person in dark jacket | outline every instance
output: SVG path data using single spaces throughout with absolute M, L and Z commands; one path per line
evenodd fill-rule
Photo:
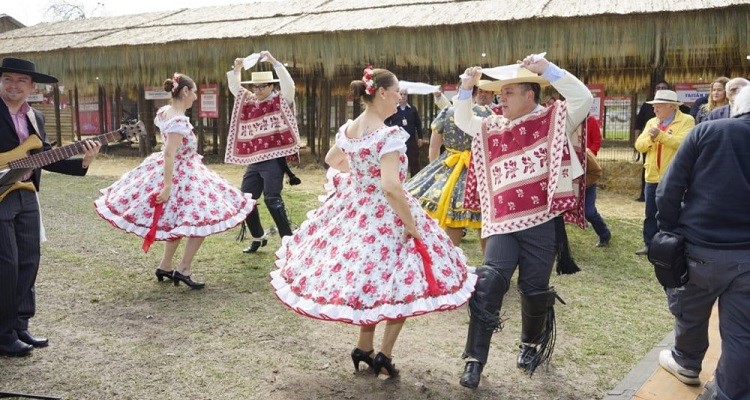
M 421 170 L 419 149 L 423 144 L 423 136 L 421 119 L 416 108 L 408 103 L 408 92 L 403 88 L 400 92 L 400 99 L 396 112 L 385 120 L 386 125 L 391 126 L 398 126 L 402 128 L 409 134 L 409 138 L 406 143 L 407 149 L 406 153 L 408 160 L 409 175 L 414 176 Z
M 699 375 L 708 346 L 708 325 L 713 306 L 718 298 L 719 308 L 719 327 L 721 334 L 721 354 L 716 369 L 717 399 L 722 400 L 750 399 L 750 371 L 747 367 L 750 351 L 747 341 L 750 336 L 750 227 L 750 107 L 750 87 L 745 86 L 736 98 L 732 118 L 709 121 L 696 125 L 680 147 L 656 191 L 657 217 L 659 230 L 681 234 L 685 238 L 689 280 L 682 288 L 665 288 L 669 308 L 675 319 L 675 343 L 673 347 L 660 353 L 659 364 L 682 382 L 689 385 L 700 385 Z
M 40 263 L 40 244 L 43 237 L 37 192 L 40 186 L 41 168 L 25 171 L 22 167 L 3 174 L 0 186 L 0 274 L 0 355 L 13 357 L 28 356 L 34 348 L 48 346 L 47 338 L 33 337 L 28 328 L 30 318 L 34 316 L 36 308 L 34 287 Z M 4 169 L 8 163 L 24 158 L 27 152 L 34 154 L 52 149 L 47 142 L 43 113 L 29 106 L 27 99 L 38 83 L 57 83 L 56 77 L 36 72 L 36 64 L 27 60 L 7 57 L 3 59 L 0 71 L 0 162 Z M 101 145 L 96 141 L 86 140 L 82 145 L 85 152 L 83 159 L 69 159 L 50 163 L 42 168 L 49 171 L 72 175 L 82 176 L 86 174 L 89 166 L 99 152 Z M 15 171 L 20 171 L 17 180 L 6 179 Z

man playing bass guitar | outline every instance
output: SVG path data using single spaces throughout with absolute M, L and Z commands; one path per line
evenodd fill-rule
M 0 201 L 0 356 L 19 357 L 29 355 L 33 348 L 47 346 L 48 339 L 33 336 L 28 332 L 28 320 L 35 315 L 35 301 L 34 286 L 39 267 L 41 234 L 40 211 L 37 194 L 40 184 L 41 170 L 37 168 L 21 174 L 17 185 L 5 191 Z M 57 83 L 57 78 L 36 72 L 34 63 L 26 60 L 8 57 L 3 59 L 0 68 L 0 164 L 6 164 L 14 158 L 26 157 L 26 150 L 31 154 L 51 150 L 51 145 L 47 143 L 43 113 L 30 107 L 26 100 L 35 87 L 36 83 Z M 98 141 L 86 140 L 81 145 L 85 156 L 81 159 L 70 159 L 58 161 L 45 166 L 48 171 L 80 176 L 86 175 L 89 166 L 99 152 L 101 145 Z

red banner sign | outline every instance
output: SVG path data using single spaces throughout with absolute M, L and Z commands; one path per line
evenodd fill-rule
M 198 116 L 201 118 L 218 118 L 219 92 L 218 84 L 200 84 L 199 89 L 198 103 L 199 109 Z

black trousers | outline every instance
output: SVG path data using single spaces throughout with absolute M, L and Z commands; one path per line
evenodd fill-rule
M 9 193 L 0 203 L 0 344 L 8 344 L 18 339 L 15 331 L 28 329 L 28 320 L 35 315 L 35 299 L 34 286 L 39 268 L 40 256 L 40 214 L 39 205 L 35 192 L 27 190 L 17 190 Z
M 277 159 L 272 159 L 248 165 L 242 181 L 241 188 L 242 192 L 250 193 L 257 203 L 262 193 L 266 205 L 272 204 L 280 202 L 283 207 L 283 200 L 280 195 L 283 188 L 284 170 Z M 262 237 L 264 233 L 260 220 L 257 204 L 247 218 L 247 224 L 252 236 L 256 238 Z M 281 235 L 284 235 L 284 230 L 289 230 L 289 228 L 285 229 L 283 221 L 280 225 L 277 220 L 277 224 Z
M 483 268 L 492 268 L 500 278 L 492 279 L 479 279 L 472 301 L 483 306 L 486 313 L 499 315 L 501 311 L 502 301 L 514 273 L 518 268 L 518 288 L 522 295 L 530 295 L 545 291 L 549 288 L 549 283 L 556 252 L 555 219 L 530 228 L 512 233 L 493 235 L 487 238 Z M 483 363 L 487 362 L 490 342 L 494 328 L 481 320 L 481 314 L 473 311 L 470 320 L 470 328 L 464 353 L 464 358 L 471 357 Z M 499 288 L 503 293 L 492 293 Z M 498 279 L 505 283 L 496 285 Z M 493 287 L 484 287 L 485 283 Z

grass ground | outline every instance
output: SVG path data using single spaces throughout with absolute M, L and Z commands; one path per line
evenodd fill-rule
M 568 305 L 557 305 L 558 343 L 550 367 L 529 378 L 515 369 L 520 324 L 519 297 L 512 288 L 504 302 L 505 330 L 496 334 L 480 388 L 473 392 L 458 386 L 467 321 L 466 308 L 451 312 L 437 313 L 408 320 L 394 351 L 394 361 L 403 372 L 399 381 L 381 381 L 369 373 L 353 374 L 349 353 L 356 343 L 357 327 L 307 319 L 288 310 L 275 298 L 268 283 L 278 236 L 253 256 L 239 251 L 247 244 L 234 241 L 237 229 L 209 237 L 197 255 L 193 270 L 197 278 L 207 283 L 206 290 L 196 291 L 157 282 L 153 274 L 163 248 L 157 242 L 147 255 L 140 250 L 141 239 L 115 229 L 95 215 L 92 204 L 99 191 L 140 160 L 102 155 L 85 179 L 45 173 L 41 195 L 44 223 L 50 240 L 42 245 L 43 261 L 37 284 L 38 315 L 32 320 L 32 332 L 50 337 L 50 347 L 35 350 L 30 358 L 18 359 L 0 358 L 0 390 L 59 396 L 66 399 L 546 399 L 601 399 L 672 327 L 664 296 L 647 261 L 632 252 L 640 246 L 642 203 L 633 202 L 633 196 L 601 191 L 598 204 L 614 235 L 610 248 L 596 248 L 594 231 L 568 227 L 574 257 L 583 271 L 573 275 L 553 276 L 551 281 Z M 322 192 L 324 170 L 312 167 L 297 171 L 304 184 L 283 191 L 293 221 L 300 223 Z M 462 246 L 473 266 L 481 263 L 477 234 L 470 232 Z M 242 167 L 219 164 L 210 166 L 239 186 Z M 267 226 L 270 218 L 261 204 L 261 215 Z

